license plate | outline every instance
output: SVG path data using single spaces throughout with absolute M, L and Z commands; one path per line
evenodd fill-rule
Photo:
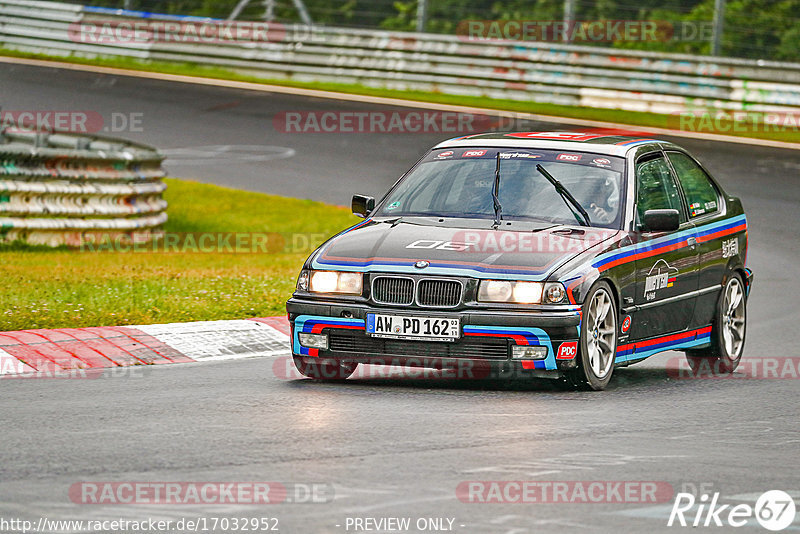
M 366 333 L 374 337 L 395 338 L 410 340 L 427 340 L 454 341 L 460 337 L 460 320 L 456 318 L 443 318 L 415 316 L 405 316 L 378 314 L 367 314 Z

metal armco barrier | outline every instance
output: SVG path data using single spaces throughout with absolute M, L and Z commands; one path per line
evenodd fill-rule
M 150 239 L 152 235 L 166 220 L 166 202 L 161 198 L 166 186 L 161 180 L 164 175 L 161 165 L 163 157 L 158 151 L 146 146 L 119 140 L 69 134 L 19 131 L 7 126 L 0 134 L 0 242 L 23 241 L 32 244 L 77 246 L 88 241 L 126 237 L 137 241 Z
M 474 41 L 459 36 L 321 27 L 286 27 L 274 33 L 275 40 L 223 38 L 213 42 L 191 43 L 171 38 L 93 39 L 81 30 L 82 26 L 107 22 L 215 23 L 209 19 L 168 16 L 58 3 L 23 0 L 0 0 L 0 46 L 17 50 L 86 57 L 113 56 L 164 62 L 185 62 L 228 69 L 265 78 L 356 83 L 372 87 L 423 91 L 581 106 L 668 113 L 702 110 L 740 110 L 797 113 L 800 108 L 800 64 L 656 53 L 549 43 Z

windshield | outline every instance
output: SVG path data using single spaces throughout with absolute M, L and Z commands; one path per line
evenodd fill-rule
M 573 195 L 590 216 L 592 226 L 619 228 L 623 186 L 624 158 L 585 153 L 544 150 L 521 150 L 509 148 L 462 148 L 432 151 L 388 194 L 377 211 L 376 216 L 426 216 L 484 218 L 493 219 L 495 214 L 492 198 L 497 152 L 501 152 L 499 196 L 503 220 L 538 220 L 562 224 L 578 224 L 574 210 L 561 197 L 556 189 L 535 167 L 540 164 Z

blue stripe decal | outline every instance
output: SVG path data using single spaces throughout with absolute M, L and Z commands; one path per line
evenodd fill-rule
M 300 315 L 295 320 L 293 334 L 293 352 L 296 354 L 305 355 L 309 355 L 308 349 L 300 346 L 298 333 L 303 332 L 311 332 L 314 326 L 318 324 L 330 324 L 336 326 L 353 326 L 364 327 L 365 323 L 364 319 L 357 319 L 339 318 L 318 316 Z
M 430 266 L 425 269 L 425 274 L 431 274 L 454 275 L 453 271 L 464 271 L 458 275 L 471 276 L 477 278 L 484 278 L 537 281 L 543 281 L 552 270 L 539 271 L 527 269 L 502 269 L 472 265 L 465 265 L 431 262 Z M 370 272 L 375 271 L 397 273 L 418 273 L 421 271 L 413 266 L 414 260 L 410 259 L 370 261 L 348 260 L 335 260 L 327 259 L 320 261 L 315 259 L 312 266 L 316 269 L 321 269 L 334 267 L 339 270 L 361 272 Z
M 505 336 L 517 335 L 522 336 L 527 340 L 529 345 L 545 346 L 548 350 L 545 360 L 534 360 L 535 369 L 555 370 L 557 367 L 555 358 L 555 354 L 550 337 L 545 331 L 539 328 L 529 327 L 478 326 L 465 325 L 463 328 L 464 334 L 491 334 Z
M 652 143 L 655 140 L 651 139 L 644 139 L 640 140 L 632 141 L 621 143 L 616 143 L 617 146 L 634 146 L 640 144 Z
M 746 216 L 742 215 L 733 218 L 705 225 L 694 229 L 690 229 L 642 243 L 627 246 L 598 256 L 592 266 L 596 269 L 614 261 L 644 252 L 654 251 L 660 248 L 679 243 L 683 241 L 688 237 L 709 235 L 718 231 L 735 227 L 746 221 Z
M 615 363 L 626 361 L 636 361 L 641 360 L 661 352 L 690 348 L 708 344 L 711 339 L 711 331 L 703 334 L 698 335 L 696 339 L 690 336 L 686 339 L 678 339 L 649 346 L 640 351 L 634 352 L 633 348 L 617 353 L 615 359 Z
M 539 328 L 527 327 L 481 326 L 463 325 L 463 334 L 494 334 L 504 336 L 516 335 L 524 337 L 530 345 L 546 346 L 548 350 L 547 357 L 543 360 L 536 360 L 534 364 L 536 369 L 552 370 L 557 369 L 555 355 L 550 337 L 545 331 Z M 308 349 L 300 346 L 298 334 L 302 332 L 311 332 L 314 326 L 318 324 L 365 327 L 365 320 L 303 315 L 295 319 L 293 334 L 293 353 L 301 355 L 308 355 Z

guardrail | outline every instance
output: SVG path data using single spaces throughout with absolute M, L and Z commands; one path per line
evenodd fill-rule
M 8 126 L 0 132 L 0 242 L 22 241 L 33 244 L 78 246 L 85 243 L 114 239 L 127 239 L 138 242 L 149 240 L 167 218 L 165 211 L 168 204 L 161 198 L 166 186 L 161 180 L 164 175 L 161 165 L 163 157 L 158 151 L 146 146 L 109 138 L 33 131 Z
M 506 41 L 471 41 L 459 36 L 320 27 L 269 28 L 276 40 L 224 38 L 209 42 L 181 42 L 180 24 L 159 26 L 167 33 L 158 38 L 145 32 L 133 39 L 91 39 L 103 34 L 86 29 L 101 27 L 104 22 L 150 23 L 223 24 L 227 22 L 28 0 L 0 0 L 0 45 L 6 48 L 62 55 L 126 57 L 145 61 L 182 62 L 219 67 L 264 78 L 363 84 L 367 86 L 625 110 L 672 113 L 700 110 L 741 110 L 797 113 L 800 108 L 800 64 L 668 54 L 559 44 Z

